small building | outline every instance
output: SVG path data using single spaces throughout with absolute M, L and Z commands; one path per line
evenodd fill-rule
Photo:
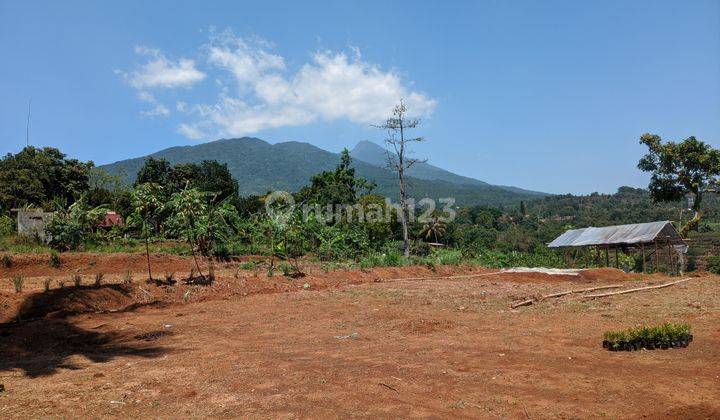
M 17 233 L 21 236 L 36 238 L 44 242 L 48 242 L 50 238 L 46 237 L 45 231 L 44 229 L 47 222 L 54 214 L 54 212 L 46 212 L 41 208 L 17 208 L 10 211 L 17 213 Z
M 103 219 L 99 224 L 99 227 L 109 229 L 116 226 L 121 228 L 123 225 L 123 221 L 122 216 L 117 213 L 113 211 L 108 211 Z
M 655 271 L 659 271 L 661 260 L 665 258 L 665 267 L 669 273 L 674 266 L 684 266 L 684 255 L 688 249 L 687 244 L 670 221 L 659 221 L 655 222 L 601 227 L 591 227 L 569 230 L 548 244 L 549 248 L 583 248 L 594 247 L 596 255 L 596 261 L 600 265 L 600 251 L 605 250 L 605 265 L 609 267 L 611 250 L 615 250 L 615 266 L 618 267 L 618 252 L 641 254 L 644 271 L 647 267 L 646 262 L 648 258 L 654 263 Z

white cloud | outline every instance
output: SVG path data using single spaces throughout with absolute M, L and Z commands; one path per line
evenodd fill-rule
M 188 138 L 194 140 L 198 140 L 203 139 L 206 135 L 200 128 L 194 125 L 189 125 L 184 123 L 179 125 L 178 132 Z
M 416 116 L 429 115 L 436 105 L 436 101 L 423 93 L 410 90 L 396 72 L 382 70 L 379 66 L 364 62 L 357 47 L 352 49 L 353 57 L 329 51 L 321 51 L 314 54 L 310 62 L 303 65 L 294 73 L 288 73 L 284 57 L 268 51 L 269 45 L 262 41 L 237 38 L 229 30 L 213 37 L 206 48 L 209 64 L 231 73 L 237 91 L 233 93 L 226 89 L 221 92 L 215 105 L 199 105 L 195 108 L 202 119 L 191 126 L 211 135 L 226 136 L 237 136 L 249 134 L 268 128 L 303 125 L 318 120 L 346 119 L 360 124 L 379 123 L 388 117 L 394 105 L 403 97 L 411 114 Z
M 149 117 L 165 117 L 169 115 L 170 115 L 170 111 L 167 107 L 162 104 L 157 104 L 153 109 L 149 110 L 142 111 L 140 112 L 142 116 Z
M 155 97 L 147 91 L 141 90 L 142 91 L 138 91 L 138 97 L 141 101 L 151 103 L 155 103 L 156 101 Z
M 389 116 L 394 106 L 403 98 L 411 116 L 426 116 L 431 114 L 438 102 L 425 94 L 415 90 L 395 71 L 383 69 L 377 65 L 363 61 L 358 48 L 352 48 L 349 55 L 342 52 L 318 51 L 294 71 L 289 69 L 284 57 L 272 51 L 273 46 L 261 39 L 238 38 L 230 30 L 212 34 L 209 43 L 202 47 L 203 62 L 208 64 L 206 71 L 212 71 L 218 99 L 213 103 L 204 103 L 177 101 L 175 108 L 193 120 L 181 122 L 177 131 L 190 139 L 207 139 L 247 135 L 266 129 L 287 126 L 298 126 L 318 121 L 346 120 L 360 124 L 380 123 Z M 173 87 L 189 85 L 204 79 L 206 74 L 195 68 L 194 60 L 182 59 L 175 62 L 167 59 L 160 51 L 139 47 L 137 52 L 151 59 L 131 75 L 124 75 L 130 84 L 142 92 L 152 87 Z M 169 109 L 165 114 L 157 107 L 152 111 L 157 115 L 169 115 Z M 162 105 L 153 100 L 141 99 L 153 104 Z
M 148 57 L 148 61 L 143 64 L 136 70 L 130 73 L 126 73 L 121 71 L 115 71 L 119 74 L 132 86 L 138 89 L 187 87 L 203 80 L 207 76 L 195 67 L 195 61 L 191 59 L 181 58 L 176 61 L 167 58 L 160 50 L 148 48 L 144 46 L 138 46 L 134 49 L 136 53 Z

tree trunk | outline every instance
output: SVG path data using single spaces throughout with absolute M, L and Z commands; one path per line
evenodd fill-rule
M 146 255 L 148 270 L 149 276 L 149 280 L 152 281 L 153 279 L 151 270 L 151 266 L 149 248 L 149 242 L 147 229 L 146 227 L 145 236 L 145 241 Z
M 695 200 L 693 203 L 692 209 L 695 213 L 692 219 L 691 219 L 681 227 L 679 234 L 683 237 L 687 237 L 689 231 L 698 229 L 699 223 L 702 217 L 702 212 L 700 209 L 700 205 L 702 201 L 702 194 L 696 192 L 695 196 Z
M 405 142 L 404 137 L 404 128 L 402 123 L 402 119 L 400 119 L 400 152 L 398 157 L 399 165 L 398 170 L 400 194 L 402 216 L 403 238 L 404 257 L 409 259 L 409 246 L 408 223 L 408 212 L 406 200 L 406 196 L 404 174 L 404 146 Z

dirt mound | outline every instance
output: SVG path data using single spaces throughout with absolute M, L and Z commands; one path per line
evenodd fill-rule
M 500 274 L 504 279 L 510 279 L 517 282 L 540 283 L 545 283 L 562 282 L 566 281 L 570 282 L 591 283 L 600 281 L 611 282 L 616 282 L 625 281 L 633 279 L 644 279 L 647 275 L 635 273 L 626 273 L 621 270 L 613 268 L 595 268 L 593 269 L 578 270 L 577 274 L 567 273 L 549 273 L 528 271 L 526 272 L 504 272 Z
M 50 266 L 50 254 L 13 254 L 10 267 L 0 266 L 0 277 L 22 276 L 24 277 L 55 276 L 68 273 L 91 274 L 101 273 L 106 274 L 120 274 L 129 271 L 133 272 L 147 270 L 147 262 L 144 254 L 134 253 L 64 253 L 60 254 L 60 267 L 54 267 Z M 193 264 L 191 258 L 167 254 L 151 254 L 152 269 L 157 273 L 170 272 L 185 272 L 190 270 Z
M 52 290 L 45 292 L 31 294 L 24 299 L 15 312 L 15 318 L 22 319 L 49 317 L 60 317 L 72 314 L 91 312 L 105 312 L 122 310 L 132 306 L 136 303 L 132 289 L 119 285 L 108 285 L 100 287 L 85 286 Z
M 580 271 L 579 275 L 582 279 L 590 281 L 606 281 L 611 282 L 645 278 L 643 274 L 635 273 L 625 273 L 624 271 L 614 268 L 596 268 L 594 269 L 589 269 Z

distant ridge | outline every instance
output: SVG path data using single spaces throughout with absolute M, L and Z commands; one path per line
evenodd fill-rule
M 167 160 L 172 164 L 199 162 L 203 160 L 216 160 L 227 165 L 233 176 L 238 180 L 241 194 L 262 194 L 274 190 L 296 191 L 308 184 L 312 176 L 321 171 L 334 169 L 339 161 L 339 155 L 319 148 L 308 143 L 293 141 L 272 144 L 257 138 L 246 137 L 231 139 L 224 139 L 196 145 L 171 147 L 145 156 L 100 166 L 110 173 L 119 175 L 127 185 L 132 183 L 147 157 Z M 505 187 L 495 186 L 470 178 L 460 176 L 428 164 L 422 164 L 419 171 L 408 178 L 411 195 L 417 199 L 428 197 L 434 198 L 455 197 L 457 204 L 507 205 L 546 194 Z M 378 149 L 384 154 L 382 147 L 369 142 L 361 142 L 353 150 L 354 166 L 358 175 L 377 183 L 376 193 L 394 198 L 398 195 L 396 175 L 384 167 L 384 162 L 377 164 Z
M 491 186 L 491 184 L 476 179 L 455 174 L 451 172 L 425 162 L 418 162 L 408 169 L 408 175 L 419 179 L 444 181 L 460 185 Z M 373 142 L 367 141 L 360 141 L 352 150 L 350 153 L 353 158 L 359 160 L 378 166 L 385 167 L 387 160 L 387 150 Z M 533 195 L 539 197 L 549 195 L 541 192 L 526 190 L 517 187 L 497 186 L 506 190 L 523 194 Z

